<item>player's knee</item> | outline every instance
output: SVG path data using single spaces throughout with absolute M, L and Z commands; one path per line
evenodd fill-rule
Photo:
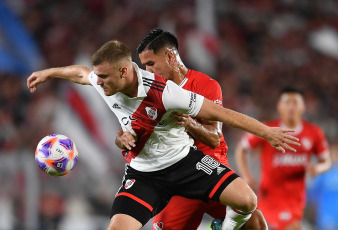
M 110 221 L 110 223 L 107 230 L 115 230 L 119 229 L 118 222 L 116 219 L 117 218 L 112 217 Z
M 257 205 L 257 197 L 253 191 L 251 191 L 249 192 L 243 196 L 243 202 L 240 208 L 239 208 L 241 212 L 248 213 L 252 212 L 256 209 Z

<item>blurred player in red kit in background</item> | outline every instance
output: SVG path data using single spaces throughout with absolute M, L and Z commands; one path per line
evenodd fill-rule
M 184 89 L 197 93 L 222 106 L 222 92 L 219 83 L 203 73 L 189 69 L 185 66 L 180 58 L 178 51 L 178 43 L 176 37 L 172 34 L 159 29 L 153 29 L 142 40 L 137 49 L 141 62 L 145 66 L 148 71 L 161 75 L 169 80 L 171 80 Z M 210 201 L 206 202 L 199 200 L 193 200 L 178 196 L 174 196 L 166 207 L 161 213 L 154 217 L 153 229 L 172 230 L 192 229 L 197 229 L 201 222 L 204 212 L 215 218 L 224 219 L 226 208 L 216 201 Z M 221 131 L 222 127 L 220 122 L 203 120 L 191 117 L 182 113 L 176 112 L 175 117 L 177 123 L 183 126 L 194 140 L 194 145 L 204 153 L 211 156 L 223 164 L 229 166 L 227 156 L 227 152 L 228 148 Z M 266 229 L 266 224 L 263 215 L 259 210 L 255 210 L 252 216 L 242 229 L 257 229 L 262 230 Z M 130 133 L 126 132 L 123 134 L 122 128 L 117 137 L 117 145 L 122 148 L 128 145 L 128 141 L 133 139 Z
M 300 139 L 301 147 L 296 147 L 297 151 L 295 154 L 288 151 L 284 154 L 281 154 L 269 147 L 267 142 L 259 138 L 249 134 L 245 135 L 236 150 L 236 161 L 241 175 L 253 189 L 257 186 L 249 169 L 247 162 L 246 155 L 251 149 L 260 148 L 261 172 L 261 180 L 258 191 L 258 207 L 262 210 L 271 230 L 297 230 L 301 229 L 301 222 L 306 201 L 305 194 L 305 177 L 306 173 L 313 177 L 330 169 L 331 163 L 327 141 L 322 131 L 319 127 L 304 120 L 302 116 L 305 110 L 304 100 L 302 91 L 296 88 L 290 87 L 285 87 L 281 92 L 277 107 L 280 118 L 266 124 L 273 127 L 276 126 L 292 128 L 297 131 L 293 134 Z M 310 162 L 312 153 L 317 157 L 317 163 L 313 164 Z

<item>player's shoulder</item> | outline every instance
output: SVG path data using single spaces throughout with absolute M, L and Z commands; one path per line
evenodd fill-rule
M 203 73 L 198 71 L 192 70 L 190 69 L 189 79 L 193 82 L 193 84 L 199 85 L 199 87 L 204 86 L 210 88 L 216 88 L 214 87 L 220 88 L 220 86 L 218 82 L 206 74 Z
M 322 132 L 322 128 L 319 126 L 311 122 L 304 120 L 302 120 L 303 125 L 304 129 L 309 130 L 309 131 L 319 133 L 317 132 Z

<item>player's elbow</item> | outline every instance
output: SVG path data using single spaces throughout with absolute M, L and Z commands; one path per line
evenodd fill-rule
M 201 139 L 200 141 L 204 144 L 213 149 L 217 148 L 220 144 L 221 139 L 222 135 L 223 134 L 220 134 L 212 132 L 213 133 L 209 133 L 202 138 Z

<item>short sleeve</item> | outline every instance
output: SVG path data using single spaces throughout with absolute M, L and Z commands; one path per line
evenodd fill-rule
M 94 73 L 93 71 L 89 74 L 88 78 L 90 83 L 94 86 L 98 85 L 97 84 L 97 77 Z
M 197 116 L 202 106 L 204 99 L 204 97 L 198 94 L 183 89 L 171 81 L 167 81 L 166 87 L 164 89 L 162 96 L 163 105 L 167 111 L 172 110 L 177 110 L 183 113 L 187 114 L 191 116 Z
M 322 130 L 318 127 L 316 127 L 315 134 L 316 132 L 316 137 L 314 145 L 314 149 L 313 150 L 315 154 L 315 155 L 319 157 L 329 153 L 329 149 L 328 142 Z
M 205 86 L 201 88 L 198 87 L 198 90 L 196 91 L 195 92 L 214 102 L 216 104 L 223 106 L 222 90 L 219 84 L 216 80 L 210 79 L 208 82 L 207 86 Z
M 250 133 L 246 133 L 243 137 L 242 139 L 242 143 L 245 149 L 253 149 L 263 145 L 265 140 L 261 138 Z

